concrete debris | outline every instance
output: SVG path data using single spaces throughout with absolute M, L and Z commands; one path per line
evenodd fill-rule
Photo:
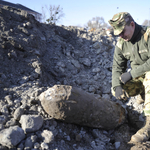
M 42 138 L 43 136 L 43 141 L 46 143 L 52 143 L 54 139 L 54 137 L 53 132 L 48 130 L 44 130 L 41 134 Z
M 22 115 L 19 122 L 21 123 L 22 129 L 23 129 L 25 133 L 32 132 L 34 132 L 38 130 L 42 127 L 43 123 L 43 118 L 39 115 Z
M 5 146 L 9 148 L 13 148 L 12 147 L 17 145 L 19 142 L 25 138 L 25 135 L 23 129 L 18 126 L 12 126 L 14 127 L 7 128 L 1 131 L 0 132 L 0 145 L 1 143 L 4 147 Z

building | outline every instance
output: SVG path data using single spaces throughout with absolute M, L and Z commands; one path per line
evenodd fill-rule
M 0 0 L 0 7 L 7 6 L 14 7 L 14 8 L 23 10 L 30 14 L 34 15 L 37 20 L 39 20 L 41 17 L 43 15 L 33 10 L 22 5 L 17 3 L 18 4 L 11 3 L 6 1 Z

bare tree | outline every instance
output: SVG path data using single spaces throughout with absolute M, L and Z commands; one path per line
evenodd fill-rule
M 59 6 L 54 6 L 50 5 L 48 8 L 47 4 L 45 7 L 42 7 L 42 18 L 44 23 L 45 21 L 49 24 L 50 23 L 55 24 L 61 20 L 62 18 L 63 16 L 64 18 L 63 8 L 61 8 L 59 4 Z M 48 14 L 48 17 L 46 17 L 46 14 Z
M 102 17 L 94 17 L 90 20 L 89 20 L 85 26 L 90 30 L 92 29 L 96 29 L 102 27 L 108 27 L 108 26 L 107 22 L 106 24 L 104 18 Z
M 141 24 L 145 26 L 150 26 L 150 20 L 146 20 Z
M 44 9 L 44 7 L 42 7 L 42 22 L 45 22 L 46 20 L 46 13 Z

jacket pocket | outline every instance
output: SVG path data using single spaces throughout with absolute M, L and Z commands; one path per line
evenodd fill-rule
M 148 58 L 148 50 L 146 49 L 141 49 L 143 50 L 139 50 L 139 53 L 141 57 L 141 59 L 146 61 Z

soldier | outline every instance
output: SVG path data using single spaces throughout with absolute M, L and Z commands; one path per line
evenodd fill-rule
M 112 72 L 112 94 L 118 99 L 127 100 L 127 98 L 133 96 L 144 93 L 145 97 L 144 98 L 144 106 L 143 113 L 146 117 L 145 121 L 145 125 L 139 130 L 131 137 L 131 142 L 140 142 L 147 141 L 150 137 L 150 28 L 148 27 L 141 26 L 136 23 L 132 17 L 128 12 L 121 12 L 119 13 L 114 15 L 112 19 L 108 21 L 113 28 L 114 30 L 114 35 L 118 35 L 119 36 L 118 41 L 115 48 L 113 61 Z M 128 60 L 130 61 L 131 70 L 129 71 L 127 70 Z

